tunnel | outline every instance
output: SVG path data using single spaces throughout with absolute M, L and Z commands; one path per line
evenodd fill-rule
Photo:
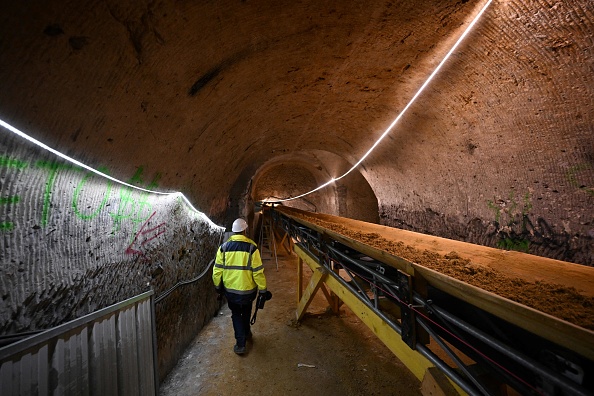
M 203 278 L 234 219 L 243 217 L 255 231 L 261 202 L 274 201 L 290 208 L 331 215 L 508 251 L 514 251 L 589 267 L 594 266 L 594 10 L 591 0 L 435 0 L 259 1 L 255 0 L 187 1 L 165 0 L 3 2 L 0 17 L 0 280 L 0 335 L 4 344 L 62 324 L 147 291 L 155 293 L 158 382 L 165 379 L 194 338 L 221 308 L 209 276 Z

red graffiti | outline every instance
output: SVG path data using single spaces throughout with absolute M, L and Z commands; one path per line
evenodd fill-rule
M 143 224 L 139 231 L 136 234 L 132 242 L 128 247 L 125 252 L 127 254 L 136 254 L 144 256 L 144 253 L 139 249 L 145 244 L 156 238 L 165 232 L 166 232 L 166 223 L 164 222 L 152 228 L 148 229 L 144 229 L 152 218 L 156 213 L 155 211 Z

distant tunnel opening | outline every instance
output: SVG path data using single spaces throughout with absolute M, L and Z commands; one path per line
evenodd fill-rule
M 336 155 L 325 151 L 319 151 L 297 156 L 285 156 L 266 164 L 259 169 L 252 181 L 251 198 L 253 202 L 294 197 L 313 190 L 350 167 L 347 161 Z M 322 189 L 301 198 L 283 202 L 283 205 L 309 211 L 326 213 L 373 223 L 379 223 L 378 200 L 373 190 L 363 175 L 356 170 L 344 178 Z

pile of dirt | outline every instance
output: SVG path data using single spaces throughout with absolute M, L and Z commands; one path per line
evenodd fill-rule
M 523 279 L 510 277 L 497 270 L 473 264 L 470 259 L 464 258 L 454 251 L 444 255 L 431 251 L 418 249 L 413 246 L 398 242 L 387 240 L 377 233 L 369 233 L 353 230 L 337 222 L 331 222 L 301 213 L 290 213 L 311 223 L 327 229 L 422 266 L 436 271 L 482 289 L 584 328 L 594 331 L 594 299 L 583 295 L 575 288 L 544 282 L 530 282 Z

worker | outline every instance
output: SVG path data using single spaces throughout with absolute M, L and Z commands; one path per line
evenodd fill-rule
M 248 224 L 243 218 L 237 218 L 232 225 L 232 234 L 227 241 L 220 246 L 217 252 L 212 276 L 215 288 L 220 295 L 224 294 L 232 314 L 232 321 L 236 343 L 232 350 L 240 356 L 246 352 L 246 340 L 251 340 L 252 336 L 250 321 L 253 303 L 258 293 L 267 294 L 267 285 L 260 253 L 255 242 L 247 237 Z

